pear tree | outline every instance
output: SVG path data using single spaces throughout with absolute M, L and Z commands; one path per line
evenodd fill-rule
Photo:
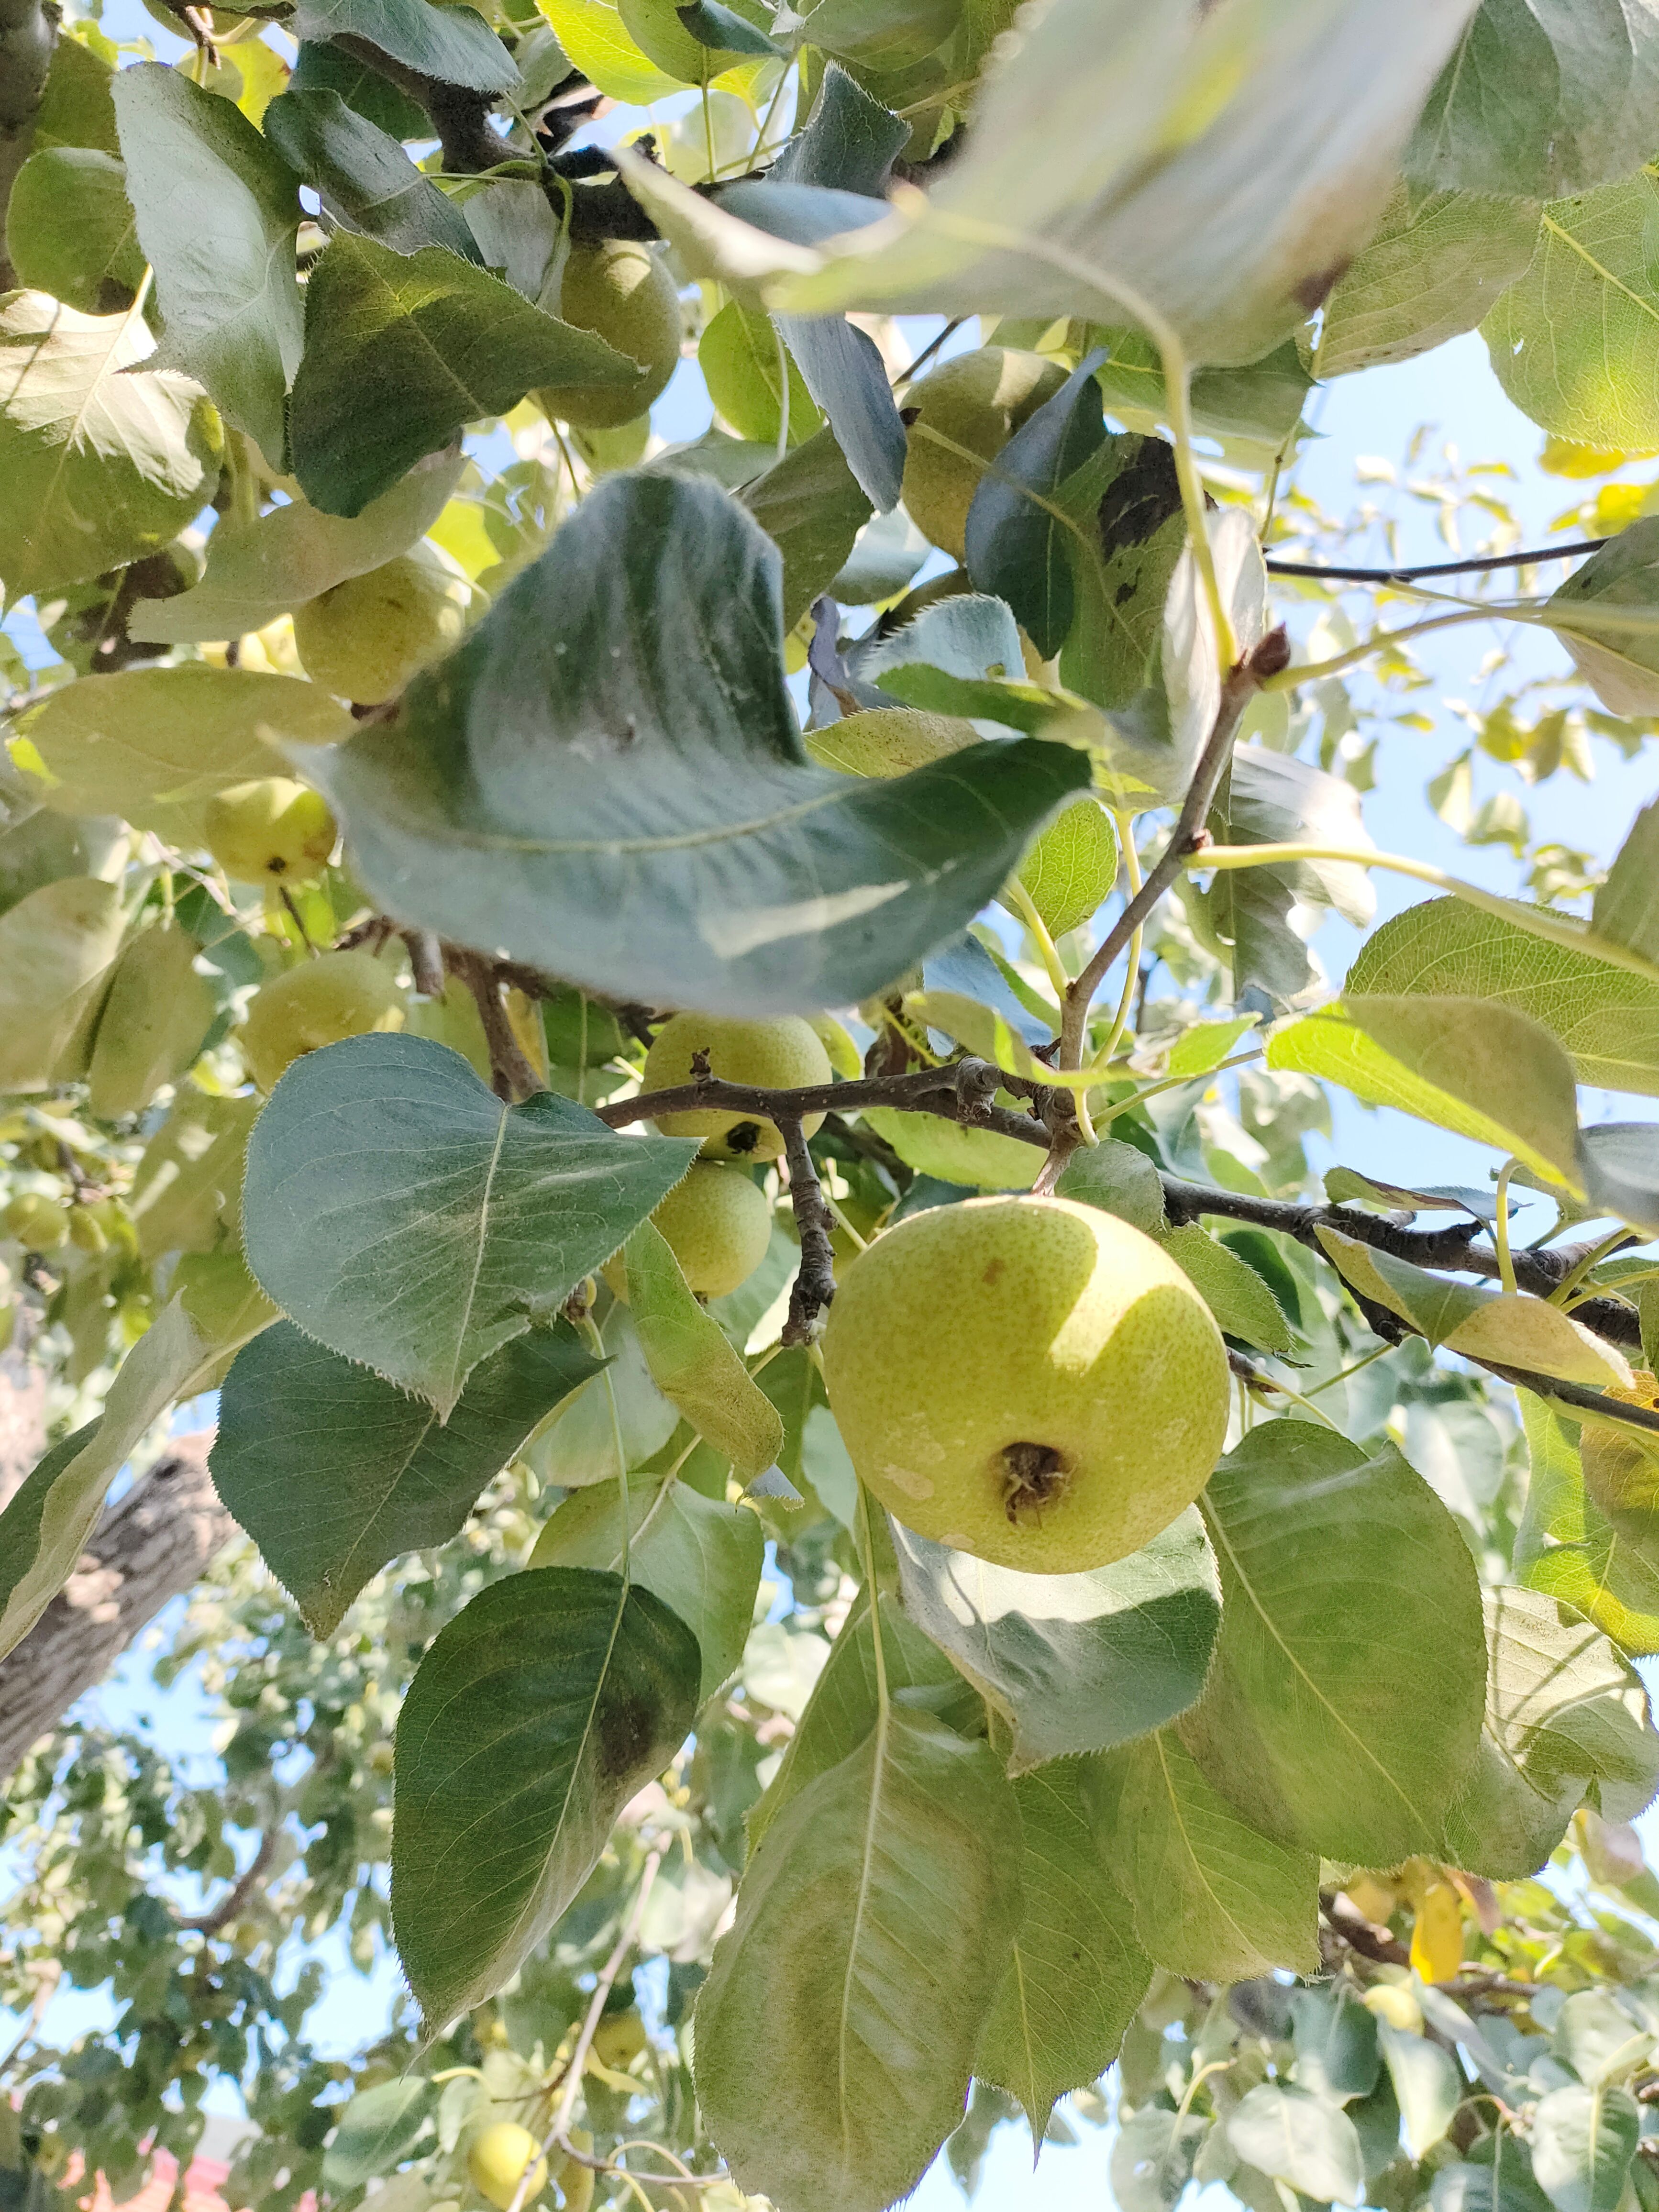
M 17 1884 L 0 1927 L 0 2202 L 34 2211 L 134 2191 L 240 2097 L 233 2207 L 885 2212 L 943 2157 L 970 2191 L 999 2130 L 1058 2142 L 1104 2127 L 1121 2212 L 1169 2212 L 1194 2183 L 1258 2212 L 1659 2212 L 1659 1887 L 1634 1826 L 1659 1782 L 1642 1661 L 1659 1634 L 1659 816 L 1644 788 L 1590 851 L 1538 833 L 1517 790 L 1644 760 L 1659 724 L 1658 270 L 1659 12 L 1504 0 L 257 0 L 248 11 L 156 0 L 148 40 L 47 0 L 0 0 L 0 1838 Z M 1328 514 L 1304 481 L 1322 393 L 1476 331 L 1569 503 L 1550 544 L 1525 544 L 1496 470 L 1414 449 L 1404 494 L 1438 511 L 1448 557 L 1403 566 L 1378 465 L 1353 515 Z M 143 1632 L 153 1677 L 212 1708 L 212 1753 L 189 1758 L 93 1690 Z M 1380 848 L 1363 803 L 1383 771 L 1423 786 L 1418 844 Z M 1465 1168 L 1406 1174 L 1354 1108 L 1389 1108 Z M 343 1960 L 400 1979 L 373 2033 L 342 2033 Z

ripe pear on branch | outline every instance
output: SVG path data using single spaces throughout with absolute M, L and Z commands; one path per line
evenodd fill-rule
M 645 1093 L 684 1085 L 695 1078 L 694 1056 L 702 1054 L 709 1074 L 733 1083 L 766 1090 L 825 1085 L 832 1080 L 832 1068 L 822 1040 L 809 1021 L 787 1016 L 763 1021 L 684 1012 L 672 1017 L 656 1034 L 647 1053 L 641 1081 Z M 702 1108 L 671 1112 L 657 1118 L 663 1134 L 702 1138 L 704 1158 L 762 1161 L 781 1158 L 786 1145 L 775 1122 L 723 1109 Z M 823 1115 L 806 1115 L 801 1126 L 809 1136 L 821 1126 Z

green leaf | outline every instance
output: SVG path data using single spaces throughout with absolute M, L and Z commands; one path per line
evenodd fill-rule
M 1596 934 L 1652 958 L 1659 958 L 1659 892 L 1655 890 L 1659 866 L 1659 805 L 1650 805 L 1639 813 L 1613 861 L 1607 879 L 1596 890 L 1591 923 Z
M 144 254 L 155 270 L 157 299 L 166 324 L 156 365 L 183 371 L 203 385 L 228 422 L 252 435 L 273 468 L 282 465 L 285 451 L 283 400 L 301 356 L 303 310 L 294 270 L 295 241 L 301 217 L 296 177 L 234 103 L 193 84 L 182 74 L 161 64 L 142 63 L 118 71 L 112 87 L 128 186 Z
M 21 720 L 19 733 L 33 745 L 54 781 L 43 795 L 46 806 L 71 817 L 108 810 L 186 848 L 204 842 L 204 807 L 213 795 L 239 782 L 270 775 L 276 763 L 270 740 L 323 746 L 348 737 L 355 726 L 349 714 L 318 686 L 252 670 L 212 668 L 198 663 L 165 669 L 129 669 L 91 683 L 64 685 Z
M 690 1290 L 667 1241 L 648 1218 L 631 1232 L 625 1248 L 629 1305 L 647 1364 L 658 1387 L 714 1449 L 731 1462 L 738 1480 L 745 1486 L 775 1463 L 783 1447 L 783 1424 L 775 1408 L 750 1377 L 742 1358 Z
M 1109 2171 L 1112 2200 L 1118 2212 L 1173 2212 L 1194 2173 L 1194 2155 L 1202 2142 L 1214 2139 L 1205 2119 L 1189 2112 L 1182 2117 L 1167 2108 L 1147 2104 L 1121 2121 L 1110 2155 Z
M 1444 2137 L 1463 2098 L 1467 2085 L 1455 2058 L 1439 2045 L 1381 2019 L 1378 2024 L 1379 2041 L 1398 2102 L 1407 2149 L 1413 2159 L 1420 2160 Z
M 754 1510 L 704 1496 L 678 1479 L 635 1475 L 628 1481 L 629 1572 L 635 1585 L 650 1591 L 694 1631 L 702 1656 L 697 1704 L 702 1705 L 738 1671 L 751 1622 L 765 1549 L 764 1532 Z M 620 1572 L 623 1563 L 621 1488 L 609 1483 L 580 1491 L 565 1500 L 545 1523 L 531 1559 L 532 1566 L 597 1567 Z
M 19 284 L 41 290 L 88 314 L 115 313 L 127 307 L 143 279 L 146 262 L 137 240 L 123 167 L 112 155 L 86 147 L 46 148 L 32 155 L 17 173 L 6 210 L 5 247 Z
M 707 483 L 643 473 L 605 480 L 448 661 L 411 684 L 396 718 L 308 766 L 343 817 L 360 878 L 401 915 L 463 942 L 497 945 L 596 991 L 754 1016 L 856 1002 L 957 933 L 1001 884 L 1032 833 L 1090 775 L 1084 755 L 1036 741 L 987 744 L 892 781 L 852 780 L 809 764 L 783 681 L 776 550 L 732 500 Z
M 1283 1310 L 1265 1279 L 1244 1260 L 1196 1223 L 1170 1230 L 1158 1239 L 1168 1254 L 1194 1284 L 1222 1329 L 1267 1352 L 1289 1352 L 1295 1340 Z
M 290 1322 L 280 1322 L 244 1347 L 222 1385 L 219 1426 L 209 1463 L 220 1498 L 259 1546 L 268 1565 L 295 1598 L 314 1635 L 329 1637 L 369 1579 L 403 1553 L 444 1544 L 459 1534 L 482 1492 L 550 1408 L 597 1368 L 567 1322 L 517 1336 L 474 1370 L 447 1424 L 441 1426 L 433 1407 L 311 1340 Z
M 1573 573 L 1546 604 L 1545 617 L 1565 646 L 1582 676 L 1611 712 L 1647 717 L 1659 707 L 1659 518 L 1639 516 Z M 1627 867 L 1620 890 L 1609 902 L 1607 884 L 1597 890 L 1596 913 L 1631 896 L 1636 866 Z M 1595 930 L 1644 951 L 1641 939 L 1604 932 L 1598 920 Z M 1631 837 L 1638 842 L 1646 815 L 1639 816 Z
M 143 928 L 127 943 L 116 963 L 98 1014 L 88 1063 L 88 1106 L 101 1119 L 122 1120 L 149 1106 L 160 1089 L 184 1074 L 198 1057 L 216 1014 L 215 995 L 196 966 L 202 945 L 185 930 L 166 921 Z
M 1444 1815 L 1477 1752 L 1486 1692 L 1486 1652 L 1477 1574 L 1455 1521 L 1391 1443 L 1372 1455 L 1332 1431 L 1284 1419 L 1251 1430 L 1213 1474 L 1200 1508 L 1222 1571 L 1223 1624 L 1207 1690 L 1180 1729 L 1207 1777 L 1256 1827 L 1287 1844 L 1352 1863 L 1383 1866 L 1435 1848 Z
M 592 1872 L 621 1807 L 679 1750 L 695 1716 L 701 1661 L 693 1632 L 653 1595 L 599 1570 L 543 1568 L 509 1576 L 480 1591 L 441 1632 L 422 1657 L 403 1705 L 397 1731 L 392 1885 L 392 1920 L 400 1959 L 428 2025 L 435 2030 L 501 1989 L 563 1913 Z
M 574 384 L 619 387 L 640 380 L 640 366 L 597 337 L 541 312 L 498 277 L 438 246 L 404 255 L 372 239 L 340 232 L 331 240 L 307 283 L 305 352 L 295 381 L 289 420 L 295 472 L 312 504 L 331 514 L 356 517 L 424 455 L 439 451 L 472 420 L 506 413 L 534 388 L 558 389 Z M 471 14 L 464 6 L 440 8 L 413 0 L 426 15 L 453 19 Z
M 1659 444 L 1659 395 L 1650 371 L 1659 301 L 1652 280 L 1647 241 L 1659 203 L 1659 178 L 1645 169 L 1631 178 L 1545 208 L 1533 258 L 1523 274 L 1505 290 L 1481 326 L 1498 380 L 1515 405 L 1547 429 L 1577 443 L 1637 450 Z
M 40 887 L 0 916 L 0 1091 L 34 1091 L 79 1078 L 86 1070 L 99 1010 L 112 975 L 125 927 L 120 888 L 93 878 L 70 877 Z
M 1606 1990 L 1591 1988 L 1570 1994 L 1559 2014 L 1551 2043 L 1553 2055 L 1569 2066 L 1586 2087 L 1595 2087 L 1630 2074 L 1648 2060 L 1653 2046 L 1652 2031 L 1640 2026 Z
M 1268 447 L 1270 454 L 1287 441 L 1298 422 L 1313 384 L 1297 349 L 1304 336 L 1299 331 L 1257 361 L 1224 368 L 1198 368 L 1191 380 L 1191 406 L 1196 434 Z M 1108 348 L 1109 358 L 1096 373 L 1110 412 L 1139 432 L 1155 431 L 1169 416 L 1161 360 L 1155 344 L 1138 329 L 1094 321 L 1085 326 L 1086 343 Z
M 1659 93 L 1659 24 L 1645 7 L 1577 8 L 1569 0 L 1485 0 L 1467 24 L 1424 108 L 1404 158 L 1405 179 L 1417 191 L 1455 190 L 1552 200 L 1607 183 L 1634 169 L 1653 153 L 1651 113 Z
M 519 84 L 519 71 L 505 48 L 477 12 L 468 5 L 431 5 L 425 0 L 302 0 L 289 25 L 292 36 L 307 40 L 361 39 L 406 67 L 448 83 L 485 93 L 512 92 Z
M 1118 1216 L 1152 1237 L 1161 1237 L 1169 1228 L 1161 1177 L 1154 1164 L 1135 1146 L 1105 1136 L 1096 1146 L 1074 1152 L 1054 1187 L 1056 1195 L 1097 1206 Z
M 987 1744 L 970 1744 L 927 1717 L 898 1709 L 852 1754 L 804 1788 L 757 1847 L 739 1893 L 736 1925 L 718 1946 L 697 2005 L 695 2063 L 697 2098 L 710 2136 L 742 2188 L 790 2207 L 834 2203 L 840 2212 L 877 2212 L 914 2187 L 963 2111 L 979 2030 L 1002 1978 L 1019 1911 L 1020 1825 L 1013 1795 Z
M 201 582 L 173 599 L 139 601 L 129 623 L 129 635 L 140 641 L 162 643 L 219 641 L 262 629 L 278 617 L 340 583 L 382 566 L 416 544 L 439 519 L 466 465 L 460 453 L 444 453 L 419 462 L 387 492 L 352 520 L 325 514 L 298 495 L 244 525 L 228 516 L 217 523 L 208 542 L 205 572 Z
M 1069 805 L 1035 842 L 1019 868 L 1018 879 L 1053 938 L 1061 936 L 1091 918 L 1109 894 L 1117 877 L 1119 860 L 1117 839 L 1111 816 L 1092 798 Z
M 1202 1689 L 1220 1619 L 1216 1567 L 1195 1509 L 1189 1509 L 1150 1545 L 1112 1565 L 1081 1573 L 1035 1575 L 1000 1568 L 891 1524 L 906 1612 L 1012 1725 L 1011 1771 L 1016 1773 L 1071 1754 L 1108 1750 L 1162 1725 L 1194 1703 Z
M 1062 489 L 1107 441 L 1099 389 L 1093 373 L 1102 356 L 1091 352 L 1061 387 L 1024 422 L 980 479 L 967 516 L 965 564 L 977 589 L 1006 600 L 1045 660 L 1058 654 L 1072 628 L 1076 602 L 1073 572 L 1078 556 Z
M 1340 2104 L 1369 2096 L 1376 2086 L 1381 2063 L 1375 2016 L 1366 2008 L 1350 1984 L 1338 1980 L 1331 1984 L 1297 1990 L 1290 1997 L 1295 2049 L 1295 2077 L 1300 2087 Z
M 417 2075 L 386 2081 L 353 2095 L 341 2111 L 323 2160 L 324 2186 L 337 2193 L 361 2188 L 365 2183 L 391 2171 L 413 2154 L 437 2104 L 437 2091 L 430 2078 Z
M 1113 2061 L 1151 1978 L 1151 1965 L 1133 1939 L 1132 1909 L 1107 1876 L 1075 1762 L 1061 1762 L 1022 1778 L 1013 1785 L 1024 1841 L 1021 1860 L 1022 1916 L 1008 1966 L 981 2032 L 974 2062 L 975 2075 L 1018 2095 L 1030 2121 L 1033 2142 L 1042 2142 L 1054 2104 L 1061 2094 L 1094 2082 Z
M 1347 1281 L 1364 1296 L 1407 1320 L 1434 1346 L 1596 1388 L 1614 1384 L 1628 1387 L 1629 1367 L 1620 1353 L 1560 1309 L 1536 1297 L 1493 1291 L 1437 1276 L 1322 1224 L 1316 1231 L 1320 1242 Z
M 1254 986 L 1280 1008 L 1300 998 L 1316 979 L 1302 937 L 1290 926 L 1292 906 L 1333 906 L 1355 927 L 1368 927 L 1375 911 L 1375 896 L 1364 868 L 1340 862 L 1312 861 L 1217 872 L 1205 899 L 1205 913 L 1214 933 L 1230 950 L 1236 1000 Z M 1254 745 L 1236 749 L 1211 811 L 1208 826 L 1218 843 L 1304 842 L 1366 849 L 1371 843 L 1362 820 L 1358 794 L 1350 783 L 1302 762 Z
M 1346 981 L 1346 994 L 1449 996 L 1486 999 L 1515 1007 L 1549 1031 L 1571 1055 L 1579 1083 L 1659 1097 L 1659 985 L 1565 945 L 1548 942 L 1503 919 L 1449 896 L 1415 904 L 1382 924 L 1363 947 Z M 1637 886 L 1638 869 L 1632 866 L 1597 914 L 1595 933 L 1623 944 L 1633 917 L 1618 915 L 1617 902 Z M 1652 873 L 1644 868 L 1643 897 Z
M 903 151 L 910 134 L 906 124 L 871 95 L 844 70 L 832 60 L 825 69 L 807 121 L 782 151 L 770 173 L 781 181 L 818 185 L 875 197 L 884 192 L 894 160 Z
M 1534 201 L 1458 191 L 1413 191 L 1403 184 L 1397 187 L 1375 233 L 1348 267 L 1325 303 L 1314 363 L 1322 380 L 1412 358 L 1479 325 L 1506 287 L 1526 270 L 1535 247 L 1540 210 Z
M 248 1154 L 242 1213 L 248 1261 L 268 1295 L 314 1340 L 433 1403 L 447 1420 L 474 1367 L 541 1320 L 550 1321 L 582 1278 L 602 1264 L 682 1176 L 696 1147 L 690 1139 L 617 1136 L 585 1109 L 548 1091 L 509 1109 L 495 1097 L 458 1054 L 425 1039 L 386 1034 L 356 1037 L 301 1057 L 282 1079 L 255 1127 Z
M 411 161 L 398 142 L 348 106 L 337 92 L 290 90 L 270 103 L 263 119 L 264 133 L 298 176 L 318 191 L 328 213 L 353 230 L 367 233 L 404 255 L 427 246 L 443 246 L 472 262 L 481 258 L 465 214 Z
M 101 1415 L 54 1446 L 28 1474 L 0 1513 L 0 1658 L 25 1638 L 72 1571 L 93 1530 L 111 1483 L 161 1413 L 187 1392 L 210 1361 L 208 1349 L 177 1300 L 167 1306 L 124 1361 L 110 1388 Z
M 787 367 L 790 404 L 788 443 L 797 447 L 823 427 L 823 419 L 781 334 L 765 313 L 732 299 L 704 325 L 696 356 L 714 408 L 745 441 L 776 444 L 781 421 L 781 368 Z
M 111 62 L 72 35 L 58 37 L 53 47 L 44 93 L 33 118 L 33 145 L 38 149 L 65 145 L 94 148 L 112 155 L 119 152 L 111 90 L 113 72 Z
M 1557 2088 L 1540 2100 L 1533 2121 L 1531 2144 L 1534 2172 L 1557 2212 L 1613 2212 L 1623 2193 L 1640 2131 L 1640 2107 L 1626 2090 L 1573 2086 Z
M 1268 1044 L 1268 1068 L 1316 1075 L 1340 1084 L 1367 1104 L 1389 1106 L 1516 1156 L 1549 1186 L 1583 1191 L 1574 1073 L 1565 1054 L 1547 1030 L 1519 1009 L 1471 997 L 1420 998 L 1367 994 L 1323 1008 L 1277 1030 Z
M 1329 12 L 1307 0 L 1239 25 L 1147 11 L 1123 1 L 1072 0 L 1018 26 L 977 100 L 975 140 L 907 224 L 895 222 L 866 246 L 854 234 L 814 275 L 779 289 L 785 307 L 822 312 L 846 307 L 1055 317 L 1076 313 L 1080 283 L 1073 256 L 1137 293 L 1170 319 L 1194 357 L 1212 363 L 1255 361 L 1303 322 L 1340 267 L 1364 244 L 1391 187 L 1399 150 L 1459 30 L 1465 10 L 1416 3 L 1388 15 Z M 1334 112 L 1345 118 L 1334 138 L 1324 126 Z
M 876 1725 L 879 1708 L 872 1620 L 867 1602 L 861 1595 L 831 1649 L 774 1778 L 747 1818 L 750 1851 L 757 1849 L 772 1823 L 814 1780 L 843 1761 L 862 1745 Z M 883 1644 L 890 1692 L 897 1705 L 931 1711 L 948 1721 L 975 1701 L 948 1660 L 902 1613 L 894 1595 L 886 1595 L 881 1604 Z
M 1238 2155 L 1266 2174 L 1316 2201 L 1357 2206 L 1364 2200 L 1364 2170 L 1359 2139 L 1348 2116 L 1339 2106 L 1296 2085 L 1264 2081 L 1249 2091 L 1225 2122 L 1229 2141 Z
M 246 1140 L 260 1106 L 255 1097 L 215 1097 L 187 1085 L 177 1096 L 171 1113 L 149 1141 L 138 1163 L 126 1204 L 137 1228 L 141 1256 L 152 1262 L 168 1251 L 210 1252 L 237 1222 Z
M 681 87 L 641 52 L 623 25 L 615 0 L 546 0 L 542 10 L 571 61 L 608 97 L 632 104 L 647 105 Z
M 335 91 L 354 111 L 399 142 L 428 137 L 432 126 L 424 108 L 397 89 L 365 58 L 329 41 L 313 39 L 300 41 L 298 58 L 289 81 L 289 89 L 295 92 Z
M 1649 1547 L 1633 1540 L 1609 1520 L 1587 1491 L 1573 1431 L 1553 1407 L 1523 1390 L 1519 1396 L 1531 1458 L 1531 1478 L 1524 1519 L 1516 1538 L 1515 1557 L 1517 1578 L 1531 1589 L 1565 1601 L 1601 1629 L 1625 1651 L 1638 1655 L 1659 1651 L 1659 1568 L 1649 1558 Z
M 178 533 L 211 496 L 219 475 L 221 433 L 217 419 L 194 383 L 151 368 L 123 374 L 153 355 L 153 342 L 140 317 L 82 315 L 41 292 L 19 291 L 0 304 L 0 577 L 11 601 L 81 581 L 157 550 Z
M 1173 1973 L 1226 1983 L 1283 1969 L 1305 1974 L 1316 1971 L 1318 1861 L 1312 1854 L 1287 1848 L 1248 1824 L 1212 1785 L 1170 1727 L 1097 1760 L 1095 1778 L 1107 1859 L 1132 1895 L 1138 1940 L 1151 1958 Z
M 884 73 L 900 70 L 930 55 L 955 30 L 961 10 L 958 0 L 819 0 L 801 20 L 799 35 L 823 52 L 868 71 Z
M 743 488 L 739 501 L 777 545 L 782 559 L 782 630 L 792 631 L 817 597 L 829 588 L 852 552 L 855 539 L 872 512 L 870 500 L 854 477 L 832 432 L 825 428 Z

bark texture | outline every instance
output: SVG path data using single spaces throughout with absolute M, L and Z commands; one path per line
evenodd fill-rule
M 178 1437 L 142 1483 L 107 1512 L 74 1572 L 28 1636 L 0 1664 L 0 1781 L 9 1775 L 33 1745 L 53 1729 L 76 1699 L 97 1684 L 137 1633 L 169 1601 L 191 1589 L 235 1528 L 216 1497 L 207 1471 L 208 1435 Z

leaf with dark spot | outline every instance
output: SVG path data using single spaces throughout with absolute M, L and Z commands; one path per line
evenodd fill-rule
M 405 1700 L 397 1734 L 392 1890 L 394 1930 L 401 1960 L 428 2025 L 436 2029 L 501 1989 L 570 1905 L 593 1868 L 622 1806 L 672 1759 L 692 1726 L 702 1668 L 694 1632 L 657 1597 L 605 1570 L 550 1567 L 521 1571 L 485 1589 L 442 1631 L 421 1662 Z

